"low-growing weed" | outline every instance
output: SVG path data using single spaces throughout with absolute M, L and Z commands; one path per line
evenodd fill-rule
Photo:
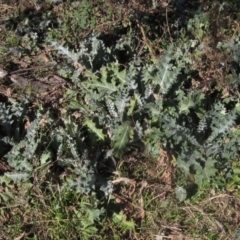
M 111 1 L 26 1 L 12 8 L 9 14 L 3 15 L 3 33 L 0 38 L 1 67 L 6 68 L 10 73 L 1 80 L 0 127 L 0 196 L 1 230 L 8 239 L 174 239 L 230 239 L 238 237 L 239 221 L 239 150 L 239 35 L 229 26 L 237 26 L 238 15 L 230 3 L 223 4 L 193 1 L 196 6 L 186 1 L 172 1 L 168 3 L 124 1 L 118 4 Z M 27 94 L 23 91 L 18 91 L 12 81 L 12 73 L 22 73 L 26 82 L 36 83 L 35 77 L 49 73 L 62 80 L 61 84 L 56 82 L 43 93 Z M 47 71 L 40 70 L 43 62 L 50 67 Z M 233 9 L 234 16 L 228 14 L 227 9 Z M 10 5 L 4 2 L 2 12 Z M 183 9 L 184 16 L 179 16 L 179 9 Z M 214 5 L 219 11 L 214 13 Z M 223 24 L 223 20 L 230 21 Z

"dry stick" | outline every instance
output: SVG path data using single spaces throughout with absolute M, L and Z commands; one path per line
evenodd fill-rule
M 54 65 L 40 65 L 38 66 L 33 67 L 22 69 L 21 69 L 14 71 L 10 72 L 10 74 L 15 74 L 16 73 L 23 72 L 36 69 L 41 68 L 47 68 L 54 67 Z
M 177 227 L 172 226 L 164 225 L 161 224 L 162 227 L 170 229 L 174 231 L 182 231 L 182 229 Z M 164 237 L 165 237 L 165 236 L 164 235 Z
M 168 21 L 168 12 L 166 7 L 166 20 L 168 32 L 170 36 L 170 40 L 172 44 L 173 44 L 171 35 Z
M 144 43 L 146 44 L 151 56 L 154 63 L 156 62 L 156 57 L 152 48 L 149 42 L 149 41 L 146 36 L 145 32 L 143 28 L 140 24 L 138 20 L 137 21 L 137 25 L 140 29 L 141 33 L 142 34 Z
M 201 204 L 207 204 L 208 202 L 218 198 L 222 198 L 229 197 L 227 198 L 232 198 L 234 197 L 228 194 L 221 194 L 213 197 L 210 197 L 210 198 L 202 202 Z
M 0 6 L 3 10 L 4 8 L 7 9 L 11 9 L 15 8 L 6 4 L 0 4 Z
M 156 196 L 149 201 L 151 202 L 156 199 L 165 195 L 166 193 L 166 191 L 164 191 L 164 192 Z

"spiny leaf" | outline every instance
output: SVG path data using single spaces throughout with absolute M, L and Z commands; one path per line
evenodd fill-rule
M 133 96 L 130 100 L 130 106 L 127 113 L 127 116 L 130 116 L 132 113 L 135 107 L 136 103 L 136 98 L 134 97 Z
M 92 132 L 96 134 L 99 139 L 104 140 L 105 136 L 102 131 L 102 129 L 97 128 L 95 123 L 90 119 L 86 119 L 84 123 L 84 125 L 88 127 Z
M 192 91 L 186 96 L 182 96 L 179 94 L 178 98 L 180 99 L 179 106 L 180 113 L 184 113 L 188 114 L 190 108 L 193 108 L 200 103 L 203 98 L 204 100 L 204 94 L 196 91 Z M 179 92 L 180 93 L 180 90 Z
M 215 176 L 215 175 L 217 171 L 215 164 L 217 162 L 213 159 L 209 158 L 206 162 L 204 167 L 203 172 L 204 175 L 207 180 L 210 180 L 211 177 Z
M 108 82 L 107 79 L 109 73 L 107 68 L 106 67 L 102 67 L 100 71 L 101 73 L 101 78 L 97 78 L 95 77 L 90 80 L 86 83 L 86 87 L 89 88 L 95 89 L 99 91 L 106 90 L 104 91 L 112 92 L 117 91 L 116 83 L 114 82 Z
M 118 126 L 115 133 L 114 142 L 114 148 L 116 152 L 117 155 L 121 155 L 122 152 L 125 148 L 129 141 L 132 129 L 132 128 L 128 122 L 126 122 L 122 125 Z
M 167 62 L 163 62 L 158 67 L 158 71 L 156 77 L 156 83 L 159 84 L 160 88 L 160 92 L 164 94 L 167 94 L 172 85 L 174 84 L 180 71 L 180 68 L 177 68 L 175 67 L 171 64 Z
M 49 151 L 47 151 L 45 152 L 41 155 L 40 160 L 41 165 L 43 165 L 47 163 L 47 161 L 48 163 L 51 158 L 51 152 Z
M 96 209 L 98 208 L 94 209 L 88 209 L 87 207 L 86 211 L 88 214 L 88 219 L 91 224 L 94 224 L 94 221 L 99 221 L 100 214 L 101 216 L 104 212 L 104 209 Z
M 23 180 L 29 178 L 29 173 L 12 172 L 5 172 L 7 173 L 3 174 L 15 182 Z
M 126 81 L 126 69 L 125 69 L 121 71 L 118 70 L 119 66 L 115 64 L 112 64 L 110 65 L 112 72 L 113 70 L 114 76 L 115 77 L 123 83 L 127 82 Z

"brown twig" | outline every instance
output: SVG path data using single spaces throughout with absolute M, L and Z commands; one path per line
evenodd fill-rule
M 170 40 L 172 44 L 173 44 L 173 43 L 170 31 L 168 20 L 168 12 L 166 7 L 166 20 L 168 32 L 170 36 Z
M 41 68 L 49 68 L 55 66 L 53 65 L 40 65 L 38 66 L 33 67 L 22 69 L 21 69 L 10 72 L 10 74 L 15 74 L 21 72 L 30 71 L 28 70 L 33 70 Z

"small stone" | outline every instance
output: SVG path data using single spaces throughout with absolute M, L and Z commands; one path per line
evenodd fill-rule
M 8 72 L 1 67 L 0 68 L 0 79 L 4 78 L 7 74 L 8 76 Z

